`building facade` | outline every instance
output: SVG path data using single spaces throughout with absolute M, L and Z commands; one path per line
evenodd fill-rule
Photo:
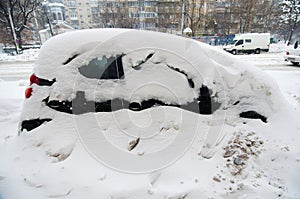
M 93 2 L 89 0 L 63 0 L 65 5 L 66 5 L 66 20 L 70 26 L 71 26 L 75 29 L 86 29 L 93 28 L 92 12 L 92 8 L 91 6 Z
M 50 0 L 43 2 L 42 6 L 44 17 L 48 18 L 44 21 L 48 21 L 50 22 L 54 25 L 56 24 L 63 23 L 66 21 L 65 14 L 65 6 L 62 0 Z
M 161 30 L 163 31 L 180 29 L 181 9 L 181 0 L 63 0 L 65 7 L 65 18 L 69 25 L 76 29 L 103 28 L 130 28 L 150 30 Z
M 190 27 L 193 31 L 193 35 L 202 35 L 235 34 L 241 32 L 259 32 L 266 31 L 269 27 L 268 23 L 272 23 L 270 19 L 263 16 L 272 16 L 269 12 L 272 7 L 270 6 L 275 0 L 264 0 L 260 1 L 252 0 L 247 1 L 233 0 L 49 0 L 54 2 L 48 3 L 52 7 L 51 12 L 54 20 L 64 20 L 75 29 L 108 28 L 130 28 L 150 30 L 165 32 L 177 33 L 181 33 L 183 14 L 184 16 L 184 27 Z

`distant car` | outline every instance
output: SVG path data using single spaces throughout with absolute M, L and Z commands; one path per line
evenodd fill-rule
M 113 112 L 122 109 L 128 109 L 128 111 L 141 111 L 159 106 L 177 108 L 199 114 L 211 114 L 218 110 L 223 111 L 231 108 L 235 110 L 240 117 L 260 119 L 266 123 L 265 113 L 262 103 L 257 98 L 255 92 L 242 89 L 243 82 L 249 81 L 241 70 L 227 68 L 231 66 L 236 68 L 242 64 L 234 62 L 231 56 L 223 51 L 184 37 L 148 31 L 117 29 L 99 29 L 95 30 L 74 31 L 53 37 L 42 46 L 32 74 L 30 78 L 30 85 L 26 90 L 24 103 L 19 127 L 19 131 L 30 131 L 42 125 L 52 121 L 57 113 L 81 115 L 87 113 Z M 245 92 L 245 96 L 242 96 L 241 91 Z
M 286 55 L 284 57 L 285 61 L 291 62 L 293 65 L 298 66 L 300 62 L 300 47 L 295 48 L 297 49 L 288 49 L 290 50 L 286 51 Z

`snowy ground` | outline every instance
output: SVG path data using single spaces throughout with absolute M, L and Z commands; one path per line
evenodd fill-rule
M 216 149 L 214 158 L 206 159 L 200 156 L 195 161 L 194 157 L 184 156 L 183 160 L 160 172 L 142 175 L 132 175 L 113 171 L 102 165 L 90 156 L 78 142 L 75 147 L 71 156 L 64 161 L 57 161 L 54 153 L 52 160 L 45 155 L 39 143 L 17 135 L 17 126 L 22 106 L 24 93 L 27 83 L 27 79 L 31 73 L 32 67 L 32 56 L 25 58 L 21 58 L 17 61 L 12 58 L 7 58 L 0 60 L 0 156 L 1 160 L 0 169 L 0 199 L 19 199 L 24 197 L 33 199 L 54 198 L 102 198 L 121 199 L 130 198 L 134 199 L 149 198 L 187 199 L 216 198 L 300 198 L 299 186 L 300 182 L 300 127 L 298 123 L 300 115 L 300 67 L 295 67 L 283 61 L 282 52 L 274 52 L 257 55 L 237 55 L 243 60 L 252 62 L 263 70 L 276 80 L 282 93 L 290 103 L 282 107 L 284 115 L 275 114 L 272 119 L 272 125 L 268 126 L 258 121 L 252 121 L 242 125 L 240 124 L 226 125 L 223 130 L 228 134 Z M 190 168 L 183 168 L 182 162 L 191 162 Z M 191 147 L 192 152 L 198 153 L 196 148 Z M 285 126 L 285 121 L 290 121 Z

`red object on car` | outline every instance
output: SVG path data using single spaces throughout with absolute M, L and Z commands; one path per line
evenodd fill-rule
M 39 85 L 39 78 L 34 74 L 33 73 L 30 77 L 30 85 L 35 84 Z
M 26 89 L 25 92 L 25 98 L 27 99 L 31 97 L 33 89 L 30 87 Z

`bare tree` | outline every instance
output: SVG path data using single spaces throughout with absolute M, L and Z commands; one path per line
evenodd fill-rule
M 7 44 L 13 44 L 13 40 L 11 38 L 10 30 L 9 26 L 7 26 L 4 24 L 0 23 L 0 43 Z
M 247 1 L 233 0 L 228 0 L 220 4 L 219 3 L 214 16 L 214 20 L 216 20 L 218 29 L 220 33 L 223 33 L 226 37 L 230 34 L 242 33 L 249 32 L 274 32 L 278 26 L 278 16 L 277 18 L 279 12 L 278 5 L 276 0 L 251 0 Z M 211 28 L 213 28 L 211 23 Z
M 136 25 L 139 21 L 138 17 L 133 17 L 133 16 L 129 8 L 129 2 L 126 0 L 124 5 L 125 7 L 123 9 L 122 17 L 121 22 L 121 26 L 119 27 L 124 28 L 130 28 L 132 29 L 136 27 Z
M 253 29 L 257 32 L 276 32 L 278 28 L 280 11 L 276 0 L 263 0 L 257 2 L 255 7 L 254 24 L 252 25 Z
M 192 36 L 195 36 L 195 34 L 199 28 L 200 26 L 201 20 L 204 19 L 202 10 L 204 5 L 204 0 L 199 0 L 201 1 L 195 0 L 189 0 L 191 1 L 186 1 L 186 10 L 185 8 L 186 13 L 185 13 L 187 21 L 188 26 L 192 31 Z
M 240 1 L 238 4 L 239 9 L 238 10 L 240 22 L 240 31 L 241 33 L 248 32 L 264 32 L 273 31 L 275 27 L 278 23 L 278 17 L 279 12 L 276 1 L 274 0 L 249 0 L 247 1 Z
M 93 7 L 92 11 L 93 15 L 93 20 L 97 25 L 98 29 L 99 27 L 112 28 L 134 28 L 135 26 L 138 22 L 138 17 L 135 17 L 131 16 L 132 14 L 129 10 L 129 4 L 127 0 L 115 0 L 111 1 L 105 0 L 100 1 L 98 0 L 97 5 Z
M 288 38 L 287 40 L 289 45 L 295 30 L 299 27 L 300 23 L 300 0 L 283 0 L 280 5 L 281 5 L 282 12 L 283 12 L 281 16 L 281 27 L 287 30 L 288 32 Z
M 114 0 L 116 1 L 105 1 L 99 2 L 99 13 L 100 13 L 99 17 L 103 27 L 119 28 L 123 28 L 130 24 L 129 17 L 128 6 L 128 2 L 126 1 Z
M 4 24 L 4 26 L 9 27 L 12 37 L 16 46 L 17 52 L 18 54 L 18 49 L 22 49 L 22 33 L 25 29 L 29 29 L 28 24 L 33 17 L 33 13 L 37 8 L 40 4 L 40 0 L 1 0 L 0 3 L 0 23 Z
M 228 39 L 229 35 L 234 33 L 234 34 L 238 32 L 238 26 L 240 22 L 239 14 L 240 12 L 240 5 L 238 0 L 229 0 L 217 7 L 218 12 L 215 12 L 214 19 L 215 20 L 217 24 L 218 32 L 226 36 L 226 42 L 228 42 Z
M 218 30 L 217 32 L 217 24 L 218 26 L 215 16 L 206 15 L 204 17 L 205 19 L 204 23 L 205 33 L 210 34 L 217 34 Z
M 248 0 L 246 1 L 240 1 L 238 4 L 239 9 L 238 10 L 240 22 L 240 32 L 242 33 L 246 32 L 250 32 L 252 31 L 252 27 L 254 20 L 254 18 L 257 12 L 256 7 L 258 0 Z

